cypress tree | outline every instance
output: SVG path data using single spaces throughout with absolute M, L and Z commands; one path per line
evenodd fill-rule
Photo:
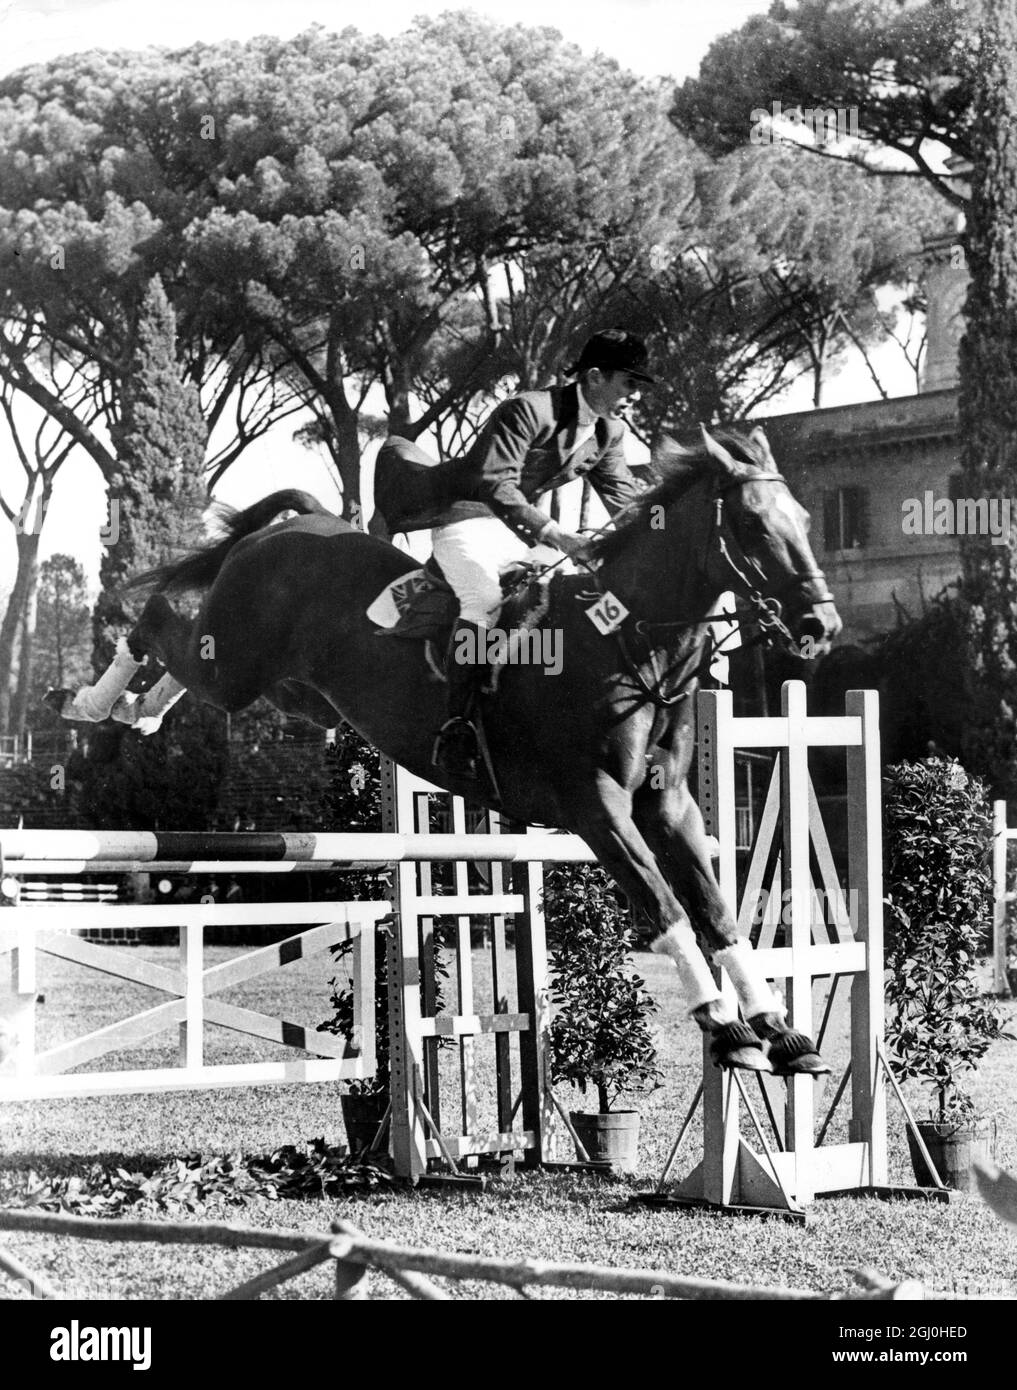
M 1017 147 L 1011 122 L 1017 114 L 1017 9 L 1011 0 L 983 0 L 979 12 L 979 69 L 973 98 L 972 185 L 965 246 L 971 278 L 966 310 L 968 328 L 961 345 L 959 417 L 964 491 L 969 498 L 997 498 L 1009 503 L 1017 497 Z M 1017 540 L 1017 525 L 1005 544 L 994 544 L 987 534 L 962 538 L 963 599 L 972 702 L 963 756 L 967 765 L 988 780 L 998 794 L 1017 795 L 1017 585 L 1014 562 Z
M 125 580 L 170 558 L 197 539 L 201 509 L 206 497 L 202 479 L 207 432 L 195 387 L 184 379 L 176 354 L 176 319 L 158 277 L 148 283 L 140 306 L 129 371 L 125 374 L 120 419 L 112 434 L 118 466 L 110 484 L 111 538 L 104 550 L 100 570 L 102 590 L 93 613 L 93 658 L 97 674 L 110 663 L 118 637 L 129 630 L 134 619 L 120 591 Z M 104 725 L 92 734 L 82 774 L 82 807 L 96 826 L 139 829 L 204 828 L 213 816 L 227 755 L 224 715 L 186 697 L 168 713 L 160 731 L 146 738 L 117 724 Z M 152 685 L 162 671 L 151 662 L 131 684 L 138 690 Z M 127 595 L 127 603 L 137 610 L 138 597 Z

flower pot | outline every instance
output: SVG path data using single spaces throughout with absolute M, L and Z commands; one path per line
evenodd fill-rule
M 996 1139 L 996 1126 L 994 1121 L 978 1121 L 970 1123 L 942 1122 L 920 1119 L 917 1124 L 925 1145 L 943 1183 L 950 1188 L 962 1191 L 978 1191 L 972 1164 L 976 1160 L 987 1162 L 994 1158 Z M 921 1186 L 934 1186 L 934 1181 L 912 1132 L 909 1128 L 907 1134 L 916 1179 Z
M 591 1161 L 609 1162 L 621 1172 L 632 1173 L 636 1169 L 638 1156 L 639 1114 L 634 1109 L 598 1113 L 570 1112 L 570 1120 Z
M 371 1094 L 365 1095 L 343 1094 L 340 1099 L 344 1125 L 351 1154 L 363 1153 L 370 1147 L 381 1124 L 389 1103 L 389 1097 L 384 1094 Z

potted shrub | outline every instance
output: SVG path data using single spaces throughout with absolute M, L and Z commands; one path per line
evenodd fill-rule
M 384 949 L 378 949 L 375 963 L 375 986 L 376 1072 L 371 1078 L 346 1082 L 340 1101 L 344 1123 L 351 1152 L 357 1154 L 370 1147 L 383 1120 L 390 1101 L 390 1050 L 387 955 Z M 318 1031 L 332 1032 L 351 1043 L 353 1037 L 354 997 L 351 978 L 341 973 L 330 981 L 333 1017 L 318 1026 Z M 352 952 L 352 943 L 343 943 L 331 949 L 337 966 Z
M 931 1091 L 929 1114 L 917 1123 L 943 1183 L 964 1190 L 976 1190 L 972 1162 L 992 1158 L 995 1137 L 993 1121 L 978 1114 L 962 1084 L 994 1041 L 1005 1035 L 995 1004 L 981 992 L 977 961 L 992 919 L 990 860 L 992 823 L 984 787 L 955 761 L 931 758 L 918 763 L 905 763 L 887 769 L 884 799 L 884 854 L 889 1055 L 899 1077 L 919 1082 Z M 909 1130 L 912 1157 L 918 1182 L 928 1186 L 933 1179 Z
M 566 1080 L 584 1096 L 590 1091 L 598 1104 L 596 1112 L 570 1112 L 571 1121 L 591 1160 L 607 1161 L 625 1172 L 633 1172 L 637 1163 L 639 1112 L 617 1106 L 622 1096 L 656 1088 L 660 1079 L 649 1021 L 658 1008 L 629 962 L 634 940 L 629 917 L 606 873 L 596 865 L 559 865 L 546 870 L 544 908 L 548 934 L 551 997 L 556 1010 L 550 1028 L 550 1064 L 552 1085 Z
M 342 723 L 335 729 L 335 742 L 326 748 L 329 778 L 322 800 L 323 823 L 329 828 L 356 831 L 380 831 L 382 824 L 379 754 L 350 726 Z M 383 941 L 378 940 L 375 970 L 375 1014 L 377 1069 L 373 1078 L 345 1083 L 340 1103 L 351 1152 L 364 1151 L 375 1137 L 390 1101 L 388 992 L 387 961 Z M 352 1043 L 354 1010 L 352 980 L 341 967 L 352 951 L 352 943 L 343 943 L 332 948 L 333 963 L 339 971 L 330 981 L 332 1017 L 318 1025 L 318 1031 L 331 1032 Z M 329 898 L 340 901 L 385 899 L 391 896 L 391 873 L 387 868 L 374 870 L 348 870 L 329 875 Z

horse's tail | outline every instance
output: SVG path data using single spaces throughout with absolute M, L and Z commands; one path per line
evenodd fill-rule
M 214 581 L 233 547 L 241 540 L 266 526 L 276 517 L 285 511 L 294 511 L 302 515 L 314 514 L 333 515 L 310 494 L 301 490 L 289 489 L 276 492 L 241 511 L 221 502 L 214 505 L 214 516 L 221 538 L 208 545 L 195 549 L 181 558 L 149 570 L 129 581 L 125 589 L 148 587 L 155 591 L 170 594 L 206 590 Z

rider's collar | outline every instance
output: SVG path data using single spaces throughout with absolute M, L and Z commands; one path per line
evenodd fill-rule
M 595 412 L 586 399 L 581 383 L 577 383 L 577 401 L 578 407 L 577 424 L 579 428 L 594 426 L 600 417 Z

